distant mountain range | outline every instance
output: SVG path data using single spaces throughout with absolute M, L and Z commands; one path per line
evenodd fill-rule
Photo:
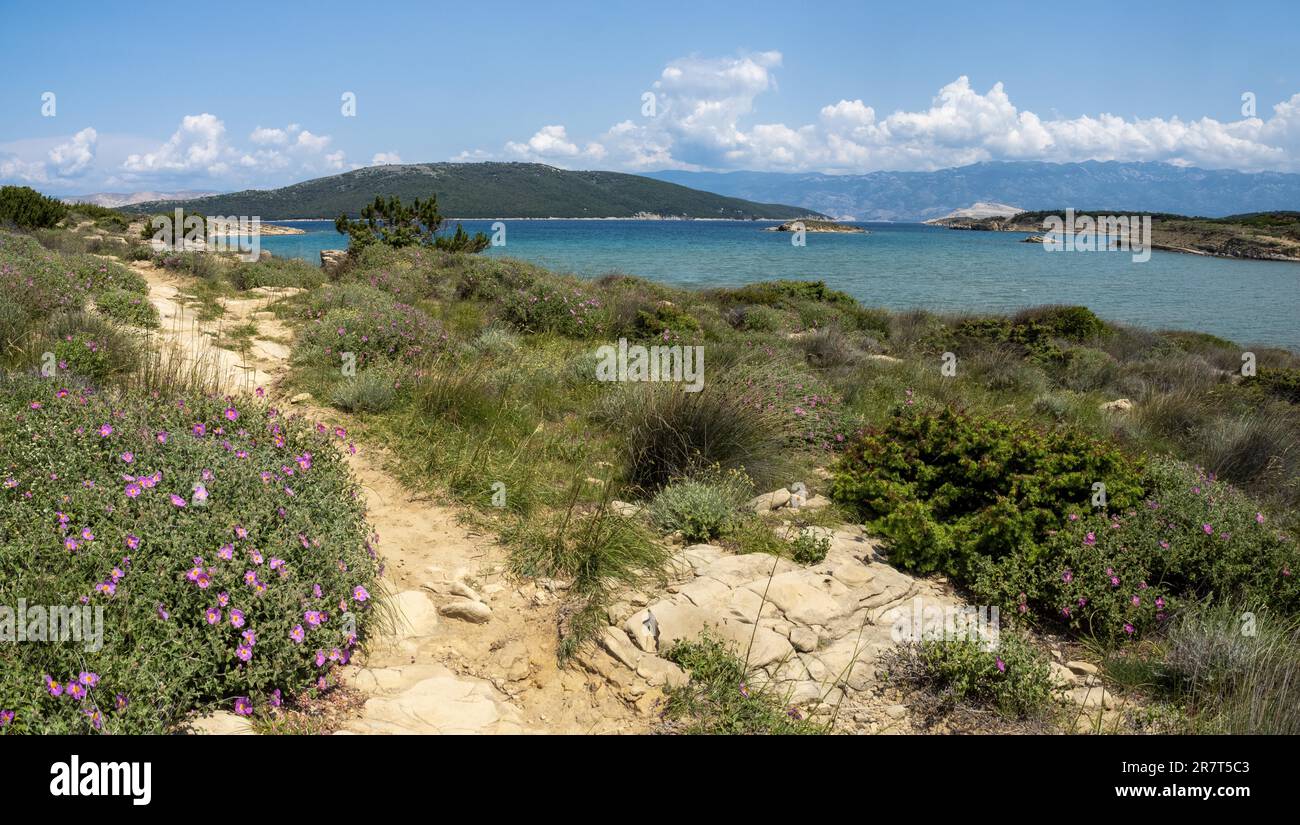
M 990 162 L 930 172 L 876 172 L 859 175 L 835 175 L 808 173 L 731 172 L 727 173 L 668 171 L 650 173 L 651 177 L 733 197 L 793 204 L 844 220 L 924 221 L 982 202 L 1013 204 L 1025 210 L 1060 209 L 1071 205 L 1216 217 L 1253 212 L 1300 209 L 1300 174 L 1217 171 L 1159 163 L 1091 162 L 1078 163 Z
M 248 215 L 270 220 L 297 218 L 333 218 L 342 213 L 354 216 L 378 195 L 400 197 L 405 203 L 436 193 L 441 214 L 458 218 L 631 218 L 635 217 L 769 219 L 825 216 L 800 207 L 728 197 L 638 175 L 596 171 L 566 171 L 541 163 L 440 163 L 375 166 L 270 190 L 251 190 L 169 202 L 157 201 L 132 204 L 129 210 L 139 212 L 182 207 L 210 215 Z
M 144 202 L 191 199 L 217 194 L 216 192 L 195 190 L 184 190 L 173 192 L 164 192 L 148 191 L 128 193 L 98 193 L 63 197 L 62 200 L 67 203 L 89 203 L 111 208 L 118 208 Z

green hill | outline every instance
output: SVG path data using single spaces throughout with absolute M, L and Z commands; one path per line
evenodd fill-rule
M 755 202 L 712 194 L 672 183 L 630 174 L 595 171 L 568 171 L 533 163 L 435 163 L 370 167 L 272 190 L 249 190 L 182 201 L 148 202 L 126 207 L 133 212 L 165 211 L 179 206 L 212 215 L 255 215 L 267 220 L 298 218 L 332 218 L 343 212 L 353 216 L 377 195 L 399 195 L 405 202 L 436 193 L 442 214 L 457 218 L 629 218 L 644 214 L 668 217 L 747 219 L 788 219 L 801 216 L 824 217 L 805 208 Z

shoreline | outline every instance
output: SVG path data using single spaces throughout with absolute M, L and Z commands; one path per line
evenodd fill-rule
M 740 218 L 675 218 L 667 217 L 653 218 L 624 216 L 622 217 L 448 217 L 443 219 L 448 222 L 488 221 L 630 221 L 651 223 L 658 222 L 707 222 L 753 224 L 773 223 L 777 224 L 786 223 L 792 220 L 811 220 L 796 218 L 785 219 L 763 218 L 748 219 Z M 334 222 L 336 218 L 307 218 L 269 219 L 263 218 L 262 223 Z

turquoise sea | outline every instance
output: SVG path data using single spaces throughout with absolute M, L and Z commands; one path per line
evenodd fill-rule
M 894 309 L 923 308 L 940 311 L 1003 311 L 1047 303 L 1084 304 L 1106 319 L 1158 329 L 1171 328 L 1208 332 L 1247 345 L 1274 345 L 1300 350 L 1300 264 L 1233 260 L 1155 251 L 1147 262 L 1134 262 L 1128 252 L 1047 252 L 1041 245 L 1022 243 L 1023 234 L 956 231 L 916 224 L 865 223 L 870 234 L 808 234 L 806 247 L 793 247 L 790 234 L 761 231 L 770 221 L 506 220 L 506 245 L 483 254 L 516 256 L 557 270 L 590 277 L 618 271 L 684 287 L 715 287 L 779 278 L 820 279 L 870 305 Z M 278 222 L 308 230 L 306 235 L 262 237 L 262 249 L 319 264 L 319 250 L 345 248 L 346 242 L 329 221 Z M 491 221 L 464 221 L 466 231 L 491 233 Z

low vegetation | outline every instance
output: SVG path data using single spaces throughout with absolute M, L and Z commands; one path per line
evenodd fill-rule
M 352 434 L 390 446 L 398 474 L 409 486 L 459 501 L 508 543 L 515 575 L 557 580 L 562 656 L 591 643 L 617 593 L 662 582 L 672 550 L 664 534 L 815 564 L 827 555 L 816 517 L 786 510 L 756 515 L 748 498 L 801 480 L 836 503 L 824 513 L 857 517 L 882 536 L 891 563 L 922 575 L 943 574 L 970 600 L 999 606 L 1028 625 L 1095 646 L 1111 659 L 1170 658 L 1181 623 L 1225 603 L 1267 603 L 1279 629 L 1298 615 L 1295 537 L 1300 526 L 1300 417 L 1293 391 L 1300 355 L 1252 346 L 1258 373 L 1241 376 L 1243 345 L 1196 333 L 1140 330 L 1109 322 L 1080 307 L 1040 307 L 1001 317 L 872 310 L 816 281 L 781 281 L 691 293 L 617 273 L 586 281 L 514 260 L 454 252 L 418 241 L 400 248 L 378 241 L 361 245 L 331 274 L 290 260 L 243 263 L 218 256 L 161 256 L 198 300 L 219 309 L 220 298 L 265 286 L 296 286 L 302 291 L 269 307 L 296 328 L 287 392 L 305 392 L 352 415 Z M 5 367 L 11 372 L 38 373 L 43 352 L 54 353 L 60 381 L 38 384 L 112 406 L 112 393 L 81 395 L 85 386 L 138 387 L 138 337 L 149 324 L 141 282 L 108 258 L 75 247 L 112 216 L 79 216 L 80 230 L 49 228 L 46 236 L 0 234 L 0 289 L 22 299 L 0 305 Z M 757 710 L 737 688 L 745 677 L 715 649 L 681 651 L 676 661 L 698 677 L 674 702 L 684 729 L 801 730 L 779 700 Z M 1036 712 L 1038 691 L 1034 659 L 996 660 L 957 649 L 916 653 L 916 669 L 940 692 L 1022 718 Z M 704 385 L 597 381 L 598 347 L 623 338 L 630 344 L 704 347 Z M 178 701 L 219 703 L 272 687 L 228 662 L 204 665 L 225 676 Z M 1229 694 L 1254 697 L 1246 708 L 1283 708 L 1288 671 L 1280 663 L 1273 676 Z M 244 471 L 216 465 L 187 435 L 177 479 L 211 469 L 219 479 Z M 1296 656 L 1295 638 L 1280 631 L 1270 635 L 1273 662 Z M 214 535 L 202 534 L 204 547 L 171 546 L 166 559 L 212 556 Z M 238 429 L 273 426 L 269 411 L 241 409 Z M 255 477 L 248 505 L 256 512 L 277 494 Z M 276 668 L 286 688 L 303 686 L 294 659 Z M 18 398 L 4 426 L 32 426 Z M 124 236 L 109 248 L 129 260 L 139 243 Z M 317 530 L 351 511 L 341 506 L 329 517 L 309 510 Z M 221 403 L 198 394 L 185 396 L 190 411 Z M 1257 715 L 1258 725 L 1285 727 L 1294 720 Z M 14 453 L 5 471 L 13 475 L 31 458 Z M 341 475 L 321 488 L 348 497 Z M 1215 699 L 1214 718 L 1227 718 L 1229 701 Z M 1192 715 L 1209 719 L 1211 702 L 1200 702 Z M 72 555 L 67 570 L 89 576 Z M 192 423 L 166 421 L 183 435 Z

